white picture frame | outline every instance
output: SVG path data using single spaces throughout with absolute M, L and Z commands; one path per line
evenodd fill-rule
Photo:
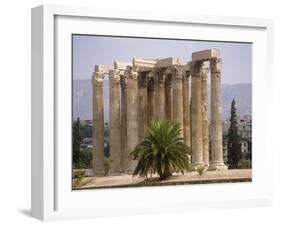
M 273 47 L 273 24 L 272 20 L 246 18 L 206 16 L 200 15 L 187 15 L 167 13 L 117 11 L 113 9 L 106 10 L 54 5 L 44 5 L 32 9 L 32 187 L 32 195 L 31 210 L 32 216 L 42 220 L 49 220 L 139 214 L 163 212 L 175 212 L 200 209 L 244 207 L 271 205 L 273 201 L 273 177 L 268 176 L 273 170 L 273 150 L 267 149 L 267 127 L 266 122 L 271 102 L 269 98 L 273 81 L 272 77 Z M 71 45 L 69 45 L 69 33 L 92 33 L 95 28 L 95 33 L 107 35 L 114 34 L 133 36 L 142 32 L 144 36 L 174 37 L 204 40 L 243 41 L 253 42 L 253 156 L 253 182 L 244 184 L 233 184 L 181 186 L 135 188 L 110 190 L 76 191 L 71 191 L 71 164 L 68 160 L 71 153 L 70 148 L 71 143 L 62 144 L 60 140 L 67 140 L 71 126 L 68 116 L 63 117 L 61 112 L 69 111 L 70 90 L 69 83 L 71 56 Z M 192 31 L 188 38 L 187 31 Z M 159 28 L 156 36 L 155 28 Z M 165 199 L 160 198 L 165 194 Z M 180 32 L 186 28 L 186 32 Z

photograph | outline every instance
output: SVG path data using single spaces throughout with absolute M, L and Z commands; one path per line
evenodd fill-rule
M 72 34 L 72 174 L 72 190 L 130 188 L 149 186 L 190 185 L 228 183 L 252 183 L 252 42 L 235 42 L 225 41 L 136 37 L 95 35 L 89 34 Z

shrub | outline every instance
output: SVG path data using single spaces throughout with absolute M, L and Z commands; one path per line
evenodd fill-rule
M 197 170 L 198 174 L 201 176 L 205 173 L 206 169 L 206 167 L 204 166 L 198 166 L 196 170 Z
M 189 164 L 187 172 L 191 173 L 193 171 L 192 164 Z
M 104 157 L 104 176 L 107 176 L 110 170 L 110 165 L 112 161 L 109 157 Z
M 74 187 L 78 187 L 81 181 L 82 181 L 85 176 L 85 170 L 80 170 L 76 172 L 74 176 Z
M 241 169 L 251 169 L 252 167 L 252 165 L 251 160 L 240 160 L 238 163 L 238 168 Z
M 75 173 L 74 177 L 75 179 L 80 178 L 86 177 L 85 176 L 85 170 L 77 170 Z

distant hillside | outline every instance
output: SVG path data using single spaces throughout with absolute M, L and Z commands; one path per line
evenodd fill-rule
M 87 119 L 92 119 L 92 84 L 90 78 L 89 80 L 85 79 L 80 79 L 82 80 L 73 80 L 73 117 L 75 120 L 78 116 L 79 118 L 84 120 Z M 109 117 L 109 100 L 110 99 L 104 98 L 106 102 L 105 102 L 104 106 L 105 114 L 105 120 L 108 121 Z M 105 96 L 109 96 L 109 83 L 105 81 L 104 90 Z
M 232 99 L 235 98 L 236 101 L 237 113 L 241 115 L 244 114 L 248 114 L 252 112 L 252 102 L 251 98 L 252 88 L 251 84 L 240 84 L 226 85 L 222 84 L 222 110 L 224 119 L 229 118 L 230 112 L 230 107 Z M 80 119 L 92 119 L 92 89 L 91 80 L 73 80 L 73 116 L 75 120 L 79 115 Z M 105 107 L 104 105 L 105 113 L 105 121 L 108 121 L 109 117 L 109 107 L 108 98 L 105 98 Z M 109 97 L 109 84 L 107 80 L 106 81 L 104 87 L 105 96 Z M 210 86 L 209 88 L 209 98 L 210 96 Z
M 252 85 L 250 84 L 241 84 L 225 85 L 226 84 L 222 85 L 222 106 L 223 118 L 225 119 L 230 117 L 230 113 L 231 103 L 233 99 L 234 98 L 236 102 L 236 106 L 238 115 L 249 114 L 253 113 L 252 112 Z

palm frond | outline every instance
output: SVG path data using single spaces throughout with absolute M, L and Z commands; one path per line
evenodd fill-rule
M 134 171 L 133 176 L 145 177 L 149 174 L 153 173 L 157 173 L 160 177 L 160 179 L 164 179 L 169 176 L 174 172 L 178 172 L 185 173 L 189 168 L 189 162 L 190 148 L 184 143 L 184 139 L 181 136 L 181 129 L 179 124 L 164 120 L 165 121 L 152 121 L 145 129 L 145 137 L 143 141 L 135 147 L 135 148 L 130 154 L 131 158 L 138 161 L 137 165 Z

